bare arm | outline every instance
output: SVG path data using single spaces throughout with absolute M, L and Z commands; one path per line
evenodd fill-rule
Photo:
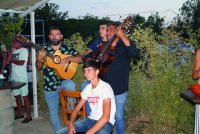
M 83 63 L 82 58 L 82 57 L 79 53 L 78 55 L 69 57 L 70 59 L 70 61 L 78 63 Z
M 88 49 L 83 55 L 83 57 L 87 55 L 91 52 L 93 51 L 90 49 Z
M 75 56 L 70 56 L 66 58 L 64 58 L 61 62 L 61 63 L 63 66 L 67 63 L 71 61 L 77 63 L 83 63 L 82 58 L 83 57 L 79 54 Z
M 7 60 L 7 64 L 10 64 L 12 59 L 13 52 L 15 48 L 13 47 L 12 47 L 8 56 Z
M 11 60 L 11 62 L 17 65 L 21 65 L 20 66 L 24 65 L 25 61 L 26 60 Z
M 110 119 L 111 104 L 111 99 L 110 98 L 106 98 L 103 102 L 103 115 L 102 116 L 93 127 L 86 132 L 86 134 L 94 134 L 95 133 L 103 127 Z
M 81 99 L 78 104 L 74 109 L 72 112 L 71 117 L 70 115 L 70 120 L 69 125 L 68 134 L 74 134 L 76 132 L 73 122 L 74 124 L 74 122 L 76 118 L 77 114 L 86 102 L 86 100 L 82 98 Z
M 117 27 L 117 31 L 116 34 L 120 39 L 121 37 L 121 39 L 126 46 L 130 46 L 130 41 L 126 35 L 125 35 L 123 30 L 121 28 Z
M 193 72 L 192 75 L 193 79 L 198 79 L 200 76 L 200 50 L 199 48 L 196 52 L 195 57 L 193 68 Z

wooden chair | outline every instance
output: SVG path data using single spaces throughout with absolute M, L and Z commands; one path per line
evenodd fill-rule
M 60 97 L 62 109 L 63 121 L 65 122 L 63 122 L 65 126 L 68 125 L 71 113 L 72 113 L 74 107 L 77 105 L 81 98 L 80 92 L 78 91 L 63 90 L 59 90 Z M 78 113 L 79 116 L 85 118 L 86 116 L 86 109 L 85 104 L 83 107 Z

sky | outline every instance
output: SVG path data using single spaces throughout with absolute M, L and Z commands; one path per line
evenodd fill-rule
M 97 16 L 100 18 L 106 17 L 110 17 L 111 20 L 120 21 L 124 19 L 129 15 L 136 14 L 140 14 L 140 15 L 145 17 L 146 18 L 150 15 L 154 13 L 158 12 L 160 16 L 165 18 L 165 23 L 171 22 L 175 16 L 180 13 L 179 10 L 182 6 L 187 0 L 51 0 L 48 2 L 52 3 L 56 3 L 59 7 L 59 11 L 68 11 L 69 18 L 78 18 L 82 16 L 88 15 L 92 15 Z

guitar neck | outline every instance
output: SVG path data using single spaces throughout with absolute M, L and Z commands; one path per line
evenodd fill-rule
M 104 48 L 101 52 L 97 58 L 97 60 L 101 60 L 108 49 L 109 48 L 116 37 L 116 35 L 115 33 L 112 37 L 107 43 Z
M 34 47 L 36 50 L 36 52 L 41 51 L 43 48 L 39 46 L 39 45 L 34 43 L 30 41 L 28 43 L 32 46 L 30 47 Z M 46 55 L 51 58 L 53 59 L 54 57 L 54 55 L 53 55 L 47 51 L 46 50 Z

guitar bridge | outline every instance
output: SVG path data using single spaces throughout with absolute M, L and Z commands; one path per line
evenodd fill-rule
M 69 61 L 65 70 L 65 72 L 67 72 L 69 67 L 70 67 L 71 61 Z

